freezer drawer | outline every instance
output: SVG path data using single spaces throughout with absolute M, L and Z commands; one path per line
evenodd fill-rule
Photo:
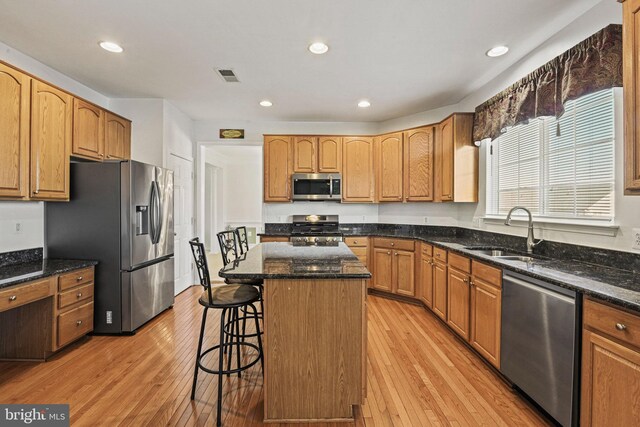
M 133 271 L 122 272 L 122 332 L 132 332 L 151 319 L 169 307 L 174 304 L 174 258 L 169 258 L 157 263 Z

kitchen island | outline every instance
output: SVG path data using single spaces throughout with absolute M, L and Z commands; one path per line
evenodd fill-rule
M 264 422 L 321 422 L 348 421 L 354 419 L 353 407 L 363 403 L 366 391 L 366 282 L 372 275 L 344 243 L 334 246 L 294 246 L 290 243 L 261 243 L 220 271 L 220 277 L 232 279 L 264 279 Z

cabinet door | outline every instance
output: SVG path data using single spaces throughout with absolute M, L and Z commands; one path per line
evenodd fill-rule
M 421 257 L 420 272 L 420 293 L 419 298 L 427 307 L 432 308 L 433 306 L 433 295 L 434 263 L 431 257 L 423 256 Z
M 281 136 L 266 136 L 264 142 L 264 202 L 286 202 L 291 200 L 290 182 L 292 168 L 291 137 Z
M 454 169 L 454 117 L 451 116 L 440 124 L 439 133 L 439 138 L 436 153 L 438 169 L 437 171 L 439 190 L 438 192 L 440 201 L 453 201 Z
M 471 327 L 470 342 L 473 347 L 498 369 L 500 368 L 500 344 L 501 322 L 501 290 L 475 277 L 474 276 L 471 288 Z
M 374 272 L 373 279 L 373 288 L 388 292 L 392 292 L 393 288 L 393 270 L 392 266 L 393 256 L 391 250 L 388 249 L 374 248 L 373 253 Z
M 294 173 L 316 173 L 316 156 L 317 138 L 313 137 L 294 137 L 293 142 L 293 163 Z
M 105 148 L 105 157 L 109 160 L 126 160 L 130 159 L 131 133 L 131 122 L 127 120 L 106 111 Z
M 415 282 L 414 278 L 415 266 L 415 257 L 413 252 L 397 250 L 394 251 L 394 259 L 393 264 L 394 274 L 395 293 L 406 296 L 415 297 Z
M 397 202 L 402 201 L 403 195 L 403 137 L 402 133 L 392 133 L 394 134 L 383 135 L 375 138 L 376 162 L 376 177 L 377 201 L 384 202 Z
M 319 154 L 318 159 L 318 173 L 339 173 L 342 169 L 342 138 L 338 137 L 320 137 L 318 140 L 318 150 Z
M 452 329 L 465 339 L 469 340 L 470 295 L 470 287 L 469 283 L 470 279 L 467 274 L 459 272 L 455 269 L 449 268 L 448 281 L 448 295 L 447 293 L 448 305 L 447 322 Z
M 344 202 L 374 202 L 374 161 L 373 138 L 365 137 L 349 137 L 343 139 L 343 184 L 342 189 Z
M 640 195 L 640 139 L 638 125 L 640 118 L 640 110 L 639 106 L 640 100 L 640 0 L 626 0 L 623 4 L 623 49 L 624 61 L 623 70 L 625 142 L 625 193 L 629 195 Z
M 28 76 L 0 63 L 0 198 L 26 199 L 29 195 L 28 183 L 29 179 L 29 140 L 30 84 L 31 80 Z
M 433 311 L 441 318 L 446 321 L 447 313 L 447 265 L 435 261 L 434 266 L 434 276 L 433 307 Z
M 404 132 L 404 199 L 408 201 L 434 201 L 433 182 L 433 173 L 435 129 L 432 125 L 427 127 L 412 130 Z
M 69 200 L 69 160 L 72 138 L 73 96 L 37 80 L 32 80 L 31 109 L 31 198 L 41 200 Z
M 75 155 L 96 160 L 103 160 L 105 150 L 104 143 L 105 131 L 104 133 L 105 117 L 105 112 L 100 108 L 80 99 L 74 98 L 73 133 L 72 154 Z
M 620 344 L 609 339 L 605 336 L 588 330 L 584 330 L 583 339 L 582 364 L 582 371 L 581 426 L 628 426 L 637 425 L 640 418 L 640 400 L 637 395 L 640 388 L 640 351 L 636 348 Z

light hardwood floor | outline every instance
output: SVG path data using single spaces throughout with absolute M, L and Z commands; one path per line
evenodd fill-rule
M 85 339 L 45 363 L 0 362 L 0 403 L 69 403 L 73 426 L 120 425 L 134 426 L 187 425 L 215 425 L 217 382 L 214 376 L 200 372 L 196 400 L 192 402 L 189 396 L 202 309 L 195 301 L 201 289 L 194 286 L 178 296 L 174 307 L 146 325 L 133 337 L 96 336 Z M 516 394 L 476 355 L 465 346 L 433 315 L 419 307 L 369 295 L 368 396 L 354 424 L 360 426 L 494 425 L 548 425 L 547 421 Z M 230 426 L 253 426 L 262 424 L 262 377 L 257 365 L 239 379 L 234 376 L 224 380 L 223 424 Z M 211 314 L 205 345 L 217 342 L 218 316 Z

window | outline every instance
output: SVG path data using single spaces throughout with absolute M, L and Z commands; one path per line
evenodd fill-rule
M 527 124 L 512 127 L 492 142 L 490 148 L 487 193 L 488 197 L 487 215 L 506 215 L 513 206 L 524 206 L 530 209 L 533 215 L 540 217 L 571 219 L 613 219 L 614 177 L 614 95 L 613 88 L 584 96 L 565 105 L 565 112 L 559 120 L 549 117 L 532 120 Z

